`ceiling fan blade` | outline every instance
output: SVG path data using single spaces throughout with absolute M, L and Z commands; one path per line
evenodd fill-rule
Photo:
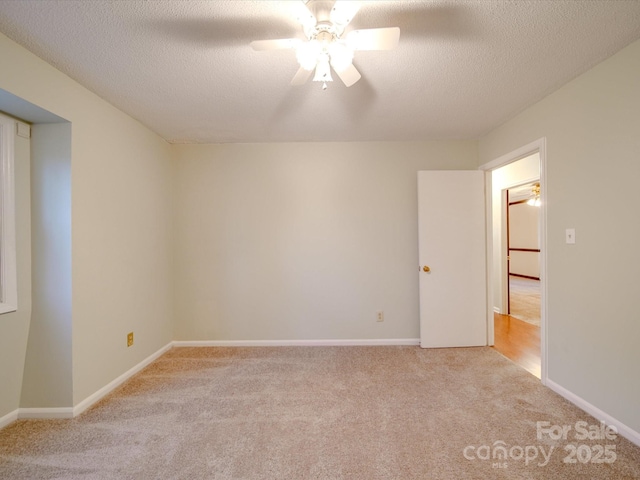
M 346 44 L 353 50 L 392 50 L 399 44 L 400 29 L 397 27 L 388 27 L 386 28 L 381 28 L 354 30 L 348 33 L 346 37 Z
M 333 24 L 343 27 L 349 24 L 360 8 L 361 4 L 359 1 L 347 0 L 336 0 L 336 1 L 330 13 L 330 19 Z
M 313 70 L 307 70 L 301 67 L 299 69 L 293 78 L 291 82 L 292 87 L 293 86 L 298 86 L 303 84 L 306 82 L 313 72 Z
M 341 70 L 334 69 L 336 73 L 347 87 L 349 87 L 356 83 L 361 77 L 361 75 L 353 64 L 350 64 L 348 67 Z
M 295 9 L 295 13 L 297 21 L 303 26 L 303 30 L 308 34 L 317 24 L 317 20 L 315 16 L 307 6 L 308 1 L 302 0 L 302 2 L 297 3 Z
M 293 39 L 286 39 L 264 40 L 252 41 L 249 45 L 256 51 L 262 51 L 282 49 L 293 49 L 297 47 L 301 40 L 292 38 Z

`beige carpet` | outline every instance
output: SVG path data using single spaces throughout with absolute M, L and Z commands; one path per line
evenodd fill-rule
M 540 281 L 516 276 L 510 275 L 509 279 L 510 297 L 510 315 L 526 322 L 536 325 L 540 325 L 541 296 Z
M 489 348 L 423 350 L 417 347 L 284 347 L 276 348 L 174 348 L 89 411 L 73 420 L 21 420 L 0 431 L 0 479 L 431 479 L 570 478 L 613 479 L 640 478 L 640 449 L 618 436 L 615 440 L 574 440 L 574 427 L 579 420 L 595 426 L 597 421 L 541 385 L 537 379 Z M 599 445 L 616 454 L 613 463 L 563 463 L 569 443 L 581 448 L 581 459 L 595 458 Z M 537 422 L 573 426 L 567 440 L 552 441 L 546 433 L 538 440 L 535 427 Z M 497 444 L 507 446 L 507 460 L 486 458 Z M 546 464 L 540 448 L 547 454 L 554 447 Z M 532 460 L 534 448 L 539 456 Z

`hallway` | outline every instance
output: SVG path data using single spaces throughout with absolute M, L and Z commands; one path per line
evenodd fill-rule
M 493 348 L 540 379 L 541 374 L 540 345 L 540 327 L 511 316 L 494 313 L 495 344 Z
M 505 315 L 494 313 L 494 348 L 499 352 L 540 379 L 541 373 L 540 321 L 541 299 L 540 281 L 533 279 L 510 275 L 509 282 L 511 315 Z

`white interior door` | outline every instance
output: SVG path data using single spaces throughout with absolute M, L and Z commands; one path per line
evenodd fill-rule
M 425 348 L 479 346 L 487 345 L 486 271 L 484 171 L 420 171 L 418 175 L 419 250 L 420 326 L 421 346 Z

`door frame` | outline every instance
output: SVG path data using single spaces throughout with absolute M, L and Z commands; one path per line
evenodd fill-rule
M 492 210 L 492 171 L 536 153 L 540 155 L 540 197 L 541 201 L 540 214 L 540 275 L 541 301 L 540 308 L 541 320 L 540 324 L 541 372 L 541 383 L 546 386 L 548 375 L 547 367 L 548 363 L 547 347 L 548 343 L 547 332 L 547 201 L 546 189 L 547 181 L 547 167 L 546 138 L 543 137 L 482 165 L 478 167 L 485 172 L 486 235 L 487 281 L 487 345 L 494 345 L 493 294 L 494 277 L 493 266 L 493 233 Z
M 511 311 L 510 292 L 510 206 L 509 189 L 507 188 L 502 190 L 500 195 L 501 201 L 501 230 L 500 234 L 502 240 L 501 244 L 503 247 L 501 250 L 501 254 L 506 260 L 506 272 L 504 267 L 501 270 L 501 287 L 503 291 L 502 299 L 501 311 L 510 315 Z M 506 289 L 506 295 L 503 293 Z M 506 237 L 506 243 L 504 240 Z

